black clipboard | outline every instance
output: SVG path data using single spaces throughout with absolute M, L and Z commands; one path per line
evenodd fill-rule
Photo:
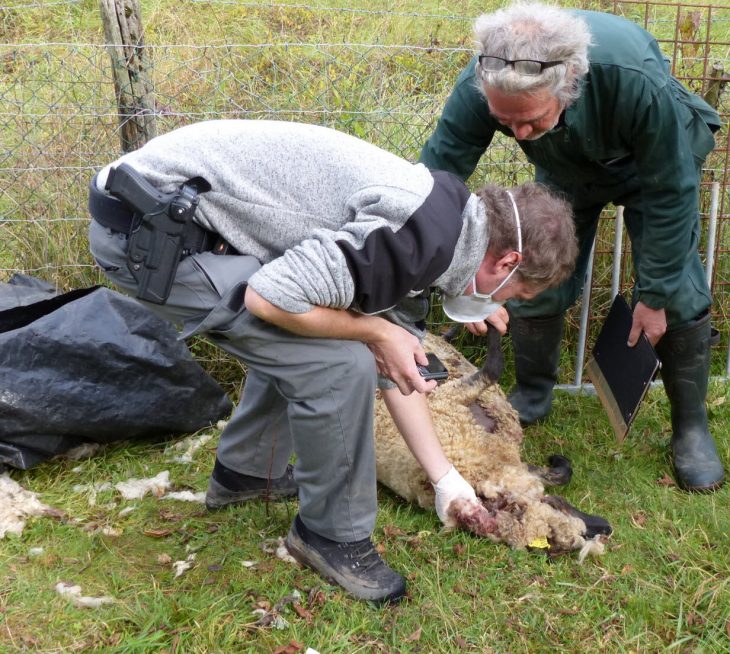
M 632 310 L 622 295 L 616 295 L 593 348 L 592 356 L 587 365 L 587 372 L 606 411 L 619 441 L 623 440 L 628 432 L 644 397 L 660 367 L 660 361 L 653 347 L 643 332 L 634 348 L 628 346 L 627 342 L 632 323 Z

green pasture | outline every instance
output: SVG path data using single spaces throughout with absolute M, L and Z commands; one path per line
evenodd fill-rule
M 604 555 L 579 564 L 576 554 L 553 559 L 539 553 L 513 550 L 460 532 L 441 533 L 436 515 L 406 504 L 383 487 L 379 489 L 379 514 L 374 540 L 389 563 L 408 577 L 409 598 L 397 607 L 381 608 L 353 600 L 309 571 L 294 566 L 263 550 L 285 534 L 296 511 L 296 502 L 248 505 L 210 514 L 200 505 L 148 496 L 140 501 L 123 500 L 115 489 L 98 492 L 91 506 L 93 484 L 151 477 L 168 469 L 174 490 L 204 491 L 214 459 L 216 439 L 210 440 L 188 464 L 174 463 L 167 443 L 119 443 L 84 461 L 57 460 L 12 477 L 66 515 L 62 518 L 32 518 L 22 536 L 0 540 L 0 652 L 196 653 L 303 652 L 309 647 L 322 654 L 480 652 L 622 652 L 724 653 L 730 650 L 730 576 L 728 487 L 712 495 L 688 495 L 671 484 L 666 400 L 661 390 L 652 391 L 627 440 L 618 446 L 598 399 L 560 393 L 548 422 L 526 429 L 525 460 L 538 463 L 554 452 L 571 458 L 575 474 L 569 486 L 556 490 L 583 510 L 607 517 L 615 530 Z M 709 398 L 711 425 L 724 461 L 730 460 L 730 399 L 727 385 L 713 384 Z M 53 589 L 60 582 L 81 586 L 84 596 L 111 596 L 116 602 L 97 608 L 77 608 Z M 195 553 L 193 567 L 176 578 L 171 562 L 184 560 Z

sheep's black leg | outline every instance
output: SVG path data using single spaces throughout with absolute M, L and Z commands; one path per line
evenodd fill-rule
M 462 324 L 455 324 L 448 329 L 442 334 L 442 338 L 448 343 L 452 344 L 460 332 L 462 328 Z
M 586 530 L 583 535 L 587 540 L 597 535 L 610 535 L 613 530 L 609 523 L 603 518 L 599 516 L 584 513 L 575 508 L 566 500 L 559 496 L 545 496 L 542 501 L 548 504 L 554 508 L 564 513 L 578 518 L 582 520 L 586 526 Z
M 528 465 L 529 471 L 539 477 L 546 486 L 560 486 L 568 484 L 572 477 L 572 469 L 570 460 L 560 455 L 551 455 L 548 460 L 549 467 Z
M 497 383 L 502 374 L 504 367 L 504 355 L 501 346 L 501 336 L 496 328 L 490 327 L 486 334 L 487 344 L 487 353 L 481 371 L 485 378 L 493 383 Z

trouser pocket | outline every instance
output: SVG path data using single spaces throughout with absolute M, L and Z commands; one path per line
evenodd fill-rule
M 193 335 L 213 330 L 221 334 L 245 311 L 244 299 L 249 278 L 262 266 L 255 257 L 248 255 L 216 255 L 212 253 L 202 253 L 191 257 L 191 265 L 200 276 L 201 280 L 209 289 L 209 297 L 216 300 L 208 303 L 208 312 L 202 319 L 186 320 L 181 338 L 186 338 Z

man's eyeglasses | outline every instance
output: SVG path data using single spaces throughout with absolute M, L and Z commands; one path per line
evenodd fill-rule
M 497 72 L 507 67 L 511 67 L 516 73 L 527 76 L 537 76 L 541 74 L 543 70 L 565 63 L 562 61 L 553 61 L 545 62 L 536 60 L 526 59 L 510 60 L 495 56 L 487 55 L 479 55 L 478 60 L 481 70 L 485 72 Z

